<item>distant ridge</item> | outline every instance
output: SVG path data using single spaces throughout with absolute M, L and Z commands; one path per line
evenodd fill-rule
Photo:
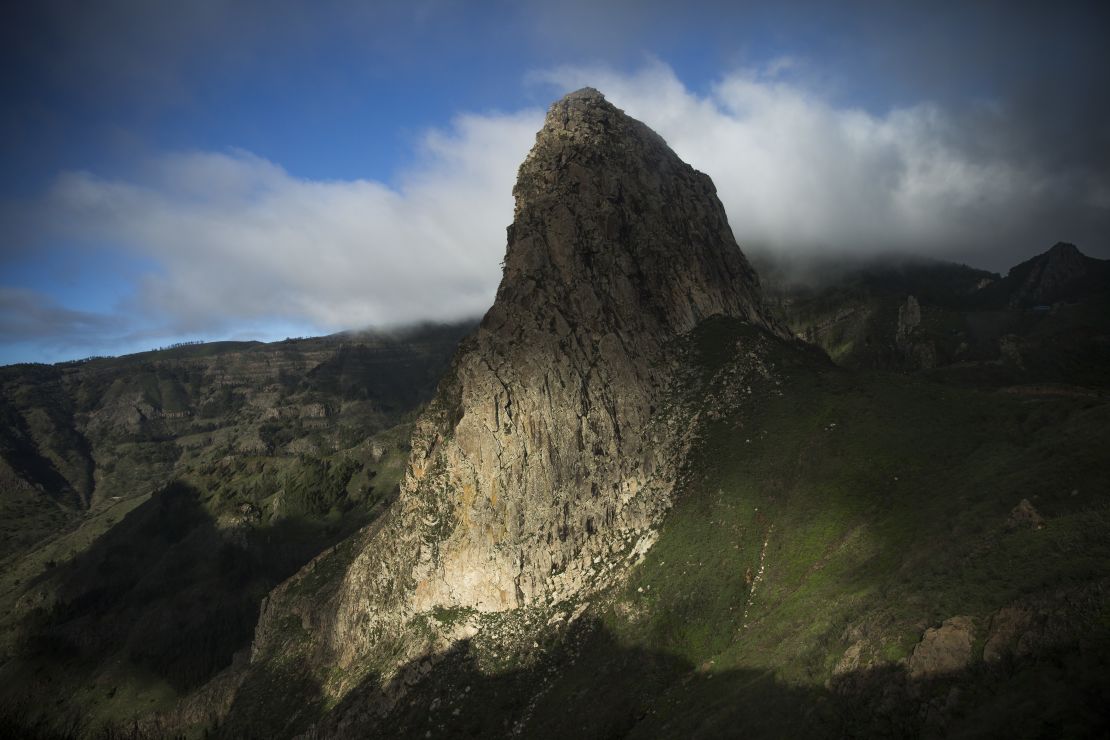
M 1093 258 L 1083 254 L 1074 244 L 1059 242 L 1047 251 L 1012 268 L 1004 279 L 991 289 L 990 293 L 996 300 L 1003 299 L 1011 307 L 1029 307 L 1040 304 L 1050 304 L 1060 301 L 1074 300 L 1090 294 L 1110 290 L 1110 261 Z

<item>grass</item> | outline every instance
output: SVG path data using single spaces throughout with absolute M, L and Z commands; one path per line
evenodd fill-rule
M 897 692 L 884 709 L 882 689 L 906 681 L 898 663 L 910 655 L 926 629 L 959 614 L 977 619 L 976 654 L 981 655 L 990 614 L 1019 600 L 1069 592 L 1105 579 L 1110 561 L 1110 509 L 1105 498 L 1110 477 L 1100 441 L 1110 424 L 1110 404 L 1096 397 L 1020 395 L 934 382 L 922 377 L 838 369 L 808 350 L 771 341 L 735 321 L 709 321 L 694 334 L 689 396 L 703 404 L 703 422 L 655 546 L 615 592 L 591 596 L 595 610 L 572 626 L 540 615 L 526 625 L 527 610 L 480 616 L 478 635 L 455 646 L 381 725 L 398 737 L 455 732 L 462 736 L 504 736 L 518 721 L 521 735 L 540 737 L 681 737 L 918 734 L 923 728 L 919 700 Z M 1040 678 L 975 663 L 957 679 L 969 703 L 955 717 L 963 728 L 1015 726 L 1008 716 L 1022 716 L 1020 732 L 1050 732 L 1070 711 L 1072 727 L 1092 726 L 1080 705 L 1085 692 L 1106 686 L 1097 655 L 1072 651 L 1042 661 Z M 872 694 L 847 695 L 828 689 L 846 649 L 859 643 L 861 670 L 853 674 Z M 1105 636 L 1107 605 L 1069 613 L 1069 623 L 1086 640 Z M 1045 529 L 1011 527 L 1010 511 L 1025 498 L 1047 519 Z M 729 370 L 757 345 L 765 354 L 770 373 Z M 336 709 L 372 700 L 376 686 L 372 675 Z M 304 579 L 325 592 L 343 572 L 339 566 Z M 473 616 L 462 610 L 439 609 L 429 616 L 448 626 Z M 945 702 L 949 686 L 926 684 L 923 696 Z M 1043 712 L 1030 711 L 1042 694 L 1052 699 Z
M 711 671 L 768 671 L 785 684 L 821 688 L 845 649 L 857 639 L 866 638 L 876 659 L 890 663 L 906 656 L 925 628 L 960 613 L 983 618 L 1024 595 L 1082 584 L 1105 576 L 1110 558 L 1110 508 L 1103 496 L 1110 480 L 1100 439 L 1110 424 L 1110 406 L 1103 402 L 1053 397 L 1018 398 L 881 373 L 852 373 L 820 365 L 799 366 L 788 350 L 779 350 L 778 383 L 760 379 L 749 404 L 703 428 L 675 506 L 663 526 L 659 539 L 604 621 L 623 647 L 660 651 Z M 1007 528 L 1008 513 L 1024 497 L 1033 502 L 1049 522 L 1043 530 Z M 755 696 L 736 697 L 754 707 Z M 742 342 L 746 330 L 733 326 Z
M 893 682 L 925 629 L 958 614 L 978 619 L 977 654 L 991 613 L 1018 600 L 1063 592 L 1105 579 L 1110 561 L 1110 478 L 1103 441 L 1110 424 L 1110 402 L 1099 396 L 1002 392 L 983 386 L 955 386 L 916 376 L 840 370 L 808 350 L 768 340 L 741 323 L 706 321 L 692 337 L 691 397 L 703 404 L 702 423 L 657 542 L 623 586 L 597 599 L 599 612 L 558 633 L 508 650 L 492 634 L 532 635 L 512 625 L 524 613 L 481 617 L 484 631 L 444 660 L 408 705 L 399 705 L 389 720 L 399 736 L 439 730 L 421 696 L 455 708 L 435 721 L 477 735 L 504 734 L 511 720 L 525 722 L 524 735 L 713 737 L 741 733 L 779 736 L 805 732 L 830 718 L 872 716 L 826 689 L 848 646 L 862 644 L 861 661 Z M 355 530 L 380 512 L 403 474 L 410 428 L 403 424 L 347 447 L 302 458 L 275 448 L 264 454 L 231 454 L 235 439 L 254 428 L 244 423 L 177 439 L 180 458 L 133 441 L 121 447 L 121 466 L 168 465 L 198 489 L 199 525 L 143 561 L 158 576 L 125 593 L 134 619 L 163 619 L 162 597 L 222 593 L 227 579 L 194 562 L 220 535 L 205 529 L 249 504 L 260 513 L 249 547 L 265 554 L 267 536 L 298 550 L 281 553 L 281 573 L 247 571 L 237 589 L 256 599 L 315 553 L 336 546 L 290 584 L 290 598 L 308 601 L 330 598 L 357 552 Z M 170 708 L 184 689 L 161 677 L 151 683 L 147 664 L 114 645 L 93 662 L 8 664 L 5 677 L 16 681 L 44 673 L 63 677 L 56 687 L 97 720 L 127 718 L 142 708 Z M 1110 612 L 1104 602 L 1082 618 L 1102 626 L 1087 640 L 1092 652 L 1054 657 L 1041 674 L 990 672 L 979 663 L 968 685 L 977 704 L 964 718 L 964 728 L 990 727 L 1009 713 L 1042 730 L 1028 708 L 1047 696 L 1054 718 L 1069 711 L 1068 681 L 1098 673 Z M 301 666 L 310 644 L 297 617 L 287 621 L 289 651 L 251 673 L 234 714 L 242 721 L 302 728 L 330 705 Z M 143 498 L 124 498 L 20 564 L 34 578 L 58 552 L 126 544 L 110 538 L 137 529 L 125 507 L 153 516 Z M 346 387 L 345 368 L 366 361 L 358 354 L 339 359 L 313 380 L 316 394 Z M 1047 521 L 1043 530 L 1010 526 L 1010 511 L 1027 498 Z M 771 372 L 726 372 L 757 344 Z M 301 691 L 301 715 L 290 725 L 270 709 Z M 469 611 L 440 609 L 429 616 L 446 627 L 474 617 Z M 908 730 L 896 714 L 881 719 L 890 735 Z M 15 593 L 15 569 L 0 581 L 5 600 Z M 303 499 L 281 514 L 280 497 L 295 493 Z M 729 383 L 746 387 L 739 403 L 732 404 Z M 79 573 L 92 573 L 100 561 L 89 560 Z
M 181 481 L 155 494 L 108 500 L 81 519 L 78 528 L 62 533 L 13 561 L 0 578 L 0 594 L 10 609 L 2 618 L 8 660 L 2 665 L 9 699 L 48 680 L 47 695 L 66 697 L 60 717 L 81 716 L 86 730 L 126 723 L 151 712 L 170 710 L 192 690 L 231 662 L 233 652 L 249 647 L 260 600 L 275 586 L 323 550 L 342 542 L 300 586 L 311 591 L 333 587 L 353 552 L 349 536 L 380 513 L 379 504 L 393 497 L 407 454 L 408 425 L 400 425 L 350 449 L 324 457 L 223 456 L 211 447 L 195 448 L 178 472 Z M 28 603 L 22 594 L 43 593 L 39 608 L 28 611 Z M 74 648 L 73 635 L 80 635 L 80 647 Z

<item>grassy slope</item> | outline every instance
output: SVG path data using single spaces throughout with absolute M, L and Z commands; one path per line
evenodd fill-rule
M 185 478 L 150 497 L 123 500 L 117 507 L 88 518 L 81 528 L 32 553 L 5 576 L 4 589 L 13 600 L 17 593 L 42 595 L 42 607 L 11 610 L 1 623 L 10 658 L 0 669 L 5 684 L 0 705 L 22 702 L 22 696 L 59 698 L 60 704 L 50 712 L 64 724 L 92 729 L 129 723 L 154 711 L 165 711 L 232 662 L 235 653 L 249 647 L 260 602 L 271 589 L 322 550 L 345 539 L 376 516 L 396 489 L 407 453 L 407 424 L 374 437 L 385 453 L 375 459 L 364 446 L 322 459 L 237 458 Z M 256 520 L 240 523 L 227 519 L 247 505 L 259 514 Z M 64 561 L 56 555 L 64 547 L 69 555 Z M 43 567 L 46 558 L 58 563 Z
M 890 662 L 907 656 L 924 629 L 959 613 L 981 618 L 1025 595 L 1087 583 L 1110 573 L 1110 476 L 1101 439 L 1110 422 L 1110 404 L 1089 398 L 1023 397 L 948 387 L 905 377 L 790 366 L 791 358 L 782 356 L 782 391 L 766 383 L 739 415 L 709 424 L 690 466 L 691 476 L 656 545 L 622 597 L 644 611 L 634 623 L 613 614 L 606 622 L 622 644 L 665 652 L 709 671 L 767 671 L 785 685 L 821 688 L 846 647 L 863 637 L 876 660 Z M 734 726 L 743 706 L 756 716 L 767 699 L 758 695 L 692 696 L 681 687 L 668 690 L 668 698 L 680 698 L 668 719 L 684 731 Z M 1043 530 L 1007 528 L 1008 513 L 1027 497 L 1049 521 Z M 757 573 L 765 542 L 764 573 L 750 602 L 746 573 Z
M 596 614 L 554 637 L 541 627 L 536 649 L 530 636 L 511 657 L 491 632 L 512 633 L 496 622 L 520 617 L 485 618 L 480 636 L 457 647 L 380 728 L 398 736 L 504 736 L 516 729 L 527 737 L 766 737 L 991 733 L 1024 736 L 1097 733 L 1100 699 L 1110 688 L 1102 668 L 1110 657 L 1110 611 L 1101 590 L 1062 617 L 1082 642 L 1030 663 L 985 666 L 980 659 L 991 613 L 1024 598 L 1067 593 L 1105 580 L 1110 571 L 1110 476 L 1102 442 L 1110 421 L 1110 403 L 1089 397 L 1023 396 L 942 385 L 914 377 L 841 371 L 792 348 L 776 345 L 769 379 L 756 379 L 737 410 L 706 422 L 657 543 L 624 587 L 595 601 Z M 956 614 L 976 618 L 975 662 L 961 675 L 908 689 L 899 662 L 910 654 L 925 630 Z M 751 346 L 752 330 L 725 322 L 711 322 L 698 332 L 704 375 L 718 390 L 736 338 Z M 834 691 L 833 669 L 849 647 L 862 643 L 857 691 Z M 1027 497 L 1048 521 L 1044 529 L 1008 527 L 1010 511 Z M 940 722 L 926 717 L 921 708 L 946 701 L 954 682 L 962 693 Z M 722 409 L 707 400 L 706 420 Z M 529 617 L 543 626 L 547 614 Z
M 784 375 L 781 387 L 765 382 L 739 414 L 708 424 L 689 468 L 690 477 L 655 547 L 628 586 L 622 601 L 644 611 L 633 621 L 610 613 L 605 624 L 622 646 L 662 652 L 707 673 L 735 671 L 754 678 L 764 671 L 781 686 L 820 691 L 849 644 L 862 637 L 877 662 L 904 659 L 926 629 L 955 614 L 983 618 L 1019 597 L 1105 578 L 1110 564 L 1110 477 L 1101 436 L 1110 425 L 1110 404 L 1087 398 L 1013 396 L 926 383 L 917 378 L 798 366 L 786 352 L 777 361 Z M 676 737 L 732 731 L 773 711 L 788 719 L 798 699 L 787 691 L 716 691 L 698 681 L 667 687 L 657 699 L 658 722 Z M 1008 514 L 1025 497 L 1049 520 L 1046 529 L 1008 528 Z M 764 571 L 752 597 L 746 575 L 756 576 L 766 543 Z M 711 329 L 702 336 L 706 346 L 721 344 Z

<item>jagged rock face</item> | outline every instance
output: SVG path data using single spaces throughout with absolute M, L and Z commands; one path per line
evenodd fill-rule
M 720 313 L 764 322 L 757 277 L 736 244 L 710 178 L 681 161 L 654 132 L 607 103 L 597 91 L 587 89 L 571 94 L 553 106 L 530 154 L 522 165 L 514 192 L 517 206 L 505 263 L 505 277 L 484 326 L 491 329 L 515 315 L 546 319 L 553 314 L 596 328 L 649 336 L 674 335 L 690 330 L 702 319 Z
M 907 668 L 911 678 L 921 678 L 939 674 L 955 672 L 965 668 L 971 661 L 975 632 L 973 620 L 966 616 L 956 616 L 946 620 L 939 628 L 931 628 L 926 631 L 907 662 Z
M 1086 293 L 1105 291 L 1110 284 L 1110 264 L 1103 260 L 1094 259 L 1085 255 L 1073 244 L 1059 242 L 1046 252 L 1011 269 L 1005 281 L 1011 290 L 1008 304 L 1012 307 L 1027 307 L 1038 304 L 1049 304 L 1062 300 L 1072 300 Z
M 603 577 L 602 569 L 643 542 L 668 503 L 681 450 L 681 413 L 666 415 L 662 406 L 675 364 L 673 340 L 711 315 L 727 315 L 774 328 L 762 305 L 757 277 L 736 245 L 710 179 L 682 162 L 655 133 L 606 102 L 599 92 L 587 89 L 569 95 L 552 106 L 534 147 L 520 169 L 503 277 L 496 301 L 473 336 L 464 343 L 435 400 L 417 424 L 409 469 L 391 518 L 349 570 L 336 624 L 336 646 L 350 658 L 406 615 L 440 606 L 490 611 L 561 600 Z
M 1075 282 L 1083 276 L 1086 271 L 1086 259 L 1073 244 L 1059 243 L 1042 256 L 1028 263 L 1028 269 L 1019 287 L 1011 299 L 1011 305 L 1019 305 L 1025 303 L 1050 303 L 1071 283 Z

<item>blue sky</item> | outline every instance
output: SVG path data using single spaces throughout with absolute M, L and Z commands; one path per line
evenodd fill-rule
M 1098 4 L 952 3 L 771 3 L 291 2 L 46 2 L 16 8 L 0 34 L 0 270 L 0 362 L 45 361 L 139 350 L 185 339 L 273 338 L 479 314 L 492 299 L 511 209 L 512 179 L 549 102 L 571 88 L 589 83 L 663 134 L 679 154 L 714 177 L 742 247 L 786 252 L 845 251 L 922 253 L 1001 270 L 1065 238 L 1092 255 L 1110 257 L 1110 165 L 1108 23 Z

